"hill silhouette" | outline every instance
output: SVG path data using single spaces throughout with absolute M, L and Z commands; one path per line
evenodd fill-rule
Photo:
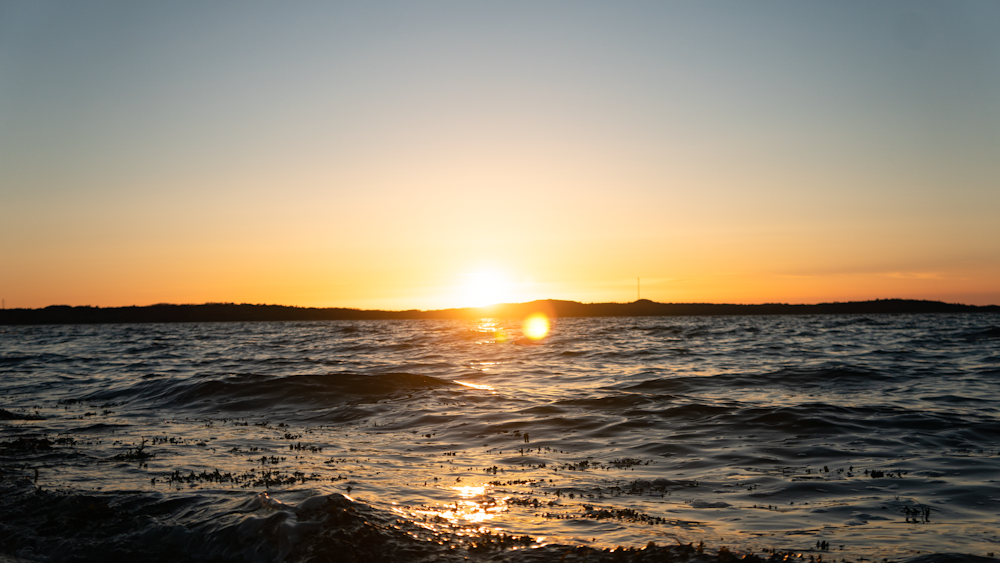
M 0 325 L 204 322 L 355 320 L 432 319 L 470 319 L 486 317 L 521 318 L 539 311 L 558 317 L 615 317 L 660 316 L 888 314 L 963 313 L 1000 313 L 998 305 L 976 306 L 921 300 L 885 299 L 857 302 L 839 302 L 815 304 L 761 304 L 661 303 L 642 299 L 629 303 L 598 303 L 586 304 L 572 301 L 544 300 L 523 303 L 424 311 L 417 310 L 397 311 L 367 310 L 344 308 L 311 308 L 276 305 L 223 303 L 189 304 L 161 304 L 141 306 L 103 308 L 99 307 L 55 305 L 36 309 L 0 309 Z

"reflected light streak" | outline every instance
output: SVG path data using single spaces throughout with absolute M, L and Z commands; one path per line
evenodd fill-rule
M 461 521 L 474 524 L 478 524 L 494 519 L 495 515 L 507 511 L 505 499 L 498 500 L 486 495 L 486 486 L 456 486 L 451 489 L 457 491 L 461 500 L 456 501 L 451 505 L 438 510 L 417 510 L 413 513 L 434 518 L 441 518 L 453 524 L 457 524 Z
M 494 333 L 502 329 L 502 328 L 497 320 L 492 318 L 481 318 L 475 330 L 476 332 L 485 333 Z
M 458 491 L 461 498 L 471 498 L 477 496 L 481 496 L 485 494 L 485 486 L 456 486 L 451 489 Z
M 489 391 L 495 391 L 494 387 L 488 385 L 482 384 L 477 384 L 468 382 L 458 381 L 454 382 L 470 388 Z
M 496 319 L 490 318 L 481 318 L 475 330 L 476 332 L 486 334 L 492 334 L 494 340 L 481 342 L 479 343 L 504 343 L 508 341 L 508 337 L 505 330 Z

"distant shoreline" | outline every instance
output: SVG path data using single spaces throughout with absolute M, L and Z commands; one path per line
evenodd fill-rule
M 643 299 L 629 303 L 601 303 L 585 304 L 571 301 L 545 300 L 524 303 L 425 311 L 416 310 L 400 311 L 367 310 L 343 308 L 312 308 L 275 305 L 216 303 L 193 305 L 164 304 L 110 308 L 59 305 L 36 309 L 0 309 L 0 325 L 155 323 L 357 320 L 464 319 L 489 317 L 506 318 L 521 318 L 538 311 L 557 317 L 731 316 L 780 315 L 910 314 L 951 313 L 1000 313 L 999 305 L 975 306 L 923 300 L 883 299 L 870 301 L 811 304 L 760 304 L 756 305 L 689 303 L 659 303 Z

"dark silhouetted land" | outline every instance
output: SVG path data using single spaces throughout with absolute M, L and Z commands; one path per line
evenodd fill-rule
M 283 321 L 424 319 L 469 319 L 487 317 L 520 318 L 539 311 L 559 317 L 692 316 L 719 315 L 813 315 L 848 314 L 1000 313 L 1000 305 L 976 306 L 921 300 L 886 299 L 873 301 L 812 304 L 765 304 L 751 305 L 695 303 L 659 303 L 643 299 L 629 303 L 603 303 L 585 304 L 571 301 L 545 300 L 527 303 L 494 305 L 485 307 L 421 311 L 417 310 L 397 311 L 366 310 L 343 308 L 309 308 L 274 305 L 218 303 L 194 305 L 159 304 L 150 306 L 112 307 L 70 306 L 58 305 L 37 309 L 0 309 L 0 324 L 11 325 L 47 324 L 152 323 L 187 322 Z

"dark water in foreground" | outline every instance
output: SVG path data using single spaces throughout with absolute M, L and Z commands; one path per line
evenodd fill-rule
M 520 321 L 395 321 L 0 327 L 0 552 L 41 560 L 303 560 L 366 560 L 391 554 L 397 560 L 558 560 L 570 546 L 610 547 L 704 543 L 706 552 L 784 550 L 831 559 L 899 560 L 931 552 L 991 553 L 1000 547 L 1000 315 L 952 315 L 560 319 L 548 337 L 533 345 L 522 339 Z

